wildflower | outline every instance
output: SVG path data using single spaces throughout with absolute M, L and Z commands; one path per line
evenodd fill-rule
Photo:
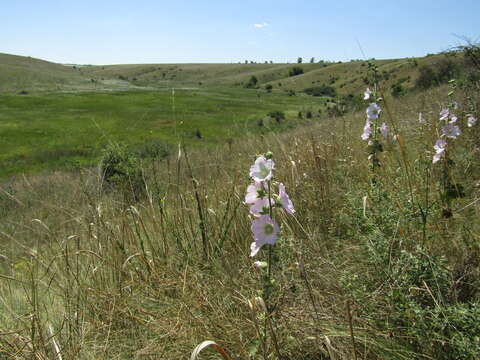
M 476 124 L 477 120 L 478 119 L 473 116 L 474 115 L 469 115 L 467 118 L 467 123 L 468 127 L 472 127 Z
M 458 120 L 457 116 L 456 116 L 452 114 L 450 118 L 450 119 L 449 123 L 452 124 L 454 123 Z
M 371 122 L 368 118 L 364 127 L 364 131 L 362 135 L 361 136 L 362 139 L 366 141 L 367 140 L 368 140 L 372 132 L 371 123 Z
M 375 103 L 371 103 L 367 110 L 366 109 L 368 119 L 376 119 L 378 118 L 381 111 L 381 108 Z
M 279 183 L 279 193 L 280 201 L 283 207 L 287 213 L 291 214 L 295 213 L 295 208 L 294 210 L 293 204 L 288 195 L 285 191 L 285 187 L 283 183 Z
M 245 203 L 248 204 L 254 204 L 257 200 L 257 199 L 261 198 L 265 196 L 265 192 L 261 183 L 259 182 L 254 182 L 254 184 L 249 185 L 247 188 L 247 192 L 245 198 Z
M 254 164 L 250 169 L 250 175 L 254 181 L 259 182 L 267 181 L 271 179 L 273 175 L 272 171 L 274 168 L 274 163 L 272 159 L 267 159 L 262 155 L 257 158 Z
M 372 93 L 372 92 L 368 87 L 364 93 L 364 100 L 368 100 L 370 97 Z
M 382 123 L 381 128 L 380 126 L 380 130 L 381 134 L 385 137 L 383 138 L 387 138 L 388 134 L 388 125 L 386 123 Z
M 426 124 L 426 121 L 424 117 L 423 118 L 423 113 L 421 112 L 419 112 L 419 116 L 418 119 L 419 123 L 424 124 Z
M 270 200 L 266 197 L 262 197 L 264 198 L 258 198 L 254 204 L 250 207 L 250 213 L 255 216 L 258 217 L 262 215 L 268 214 L 270 205 L 270 201 L 273 205 L 273 200 L 268 201 Z
M 278 237 L 278 233 L 280 232 L 280 228 L 278 224 L 267 215 L 263 215 L 253 221 L 251 228 L 253 233 L 254 241 L 251 245 L 251 252 L 250 256 L 253 257 L 257 254 L 261 247 L 266 244 L 274 245 Z
M 444 153 L 447 145 L 447 142 L 443 139 L 438 139 L 436 142 L 435 146 L 434 144 L 435 154 L 432 162 L 435 163 L 439 161 Z
M 443 127 L 442 128 L 442 136 L 446 136 L 446 137 L 455 139 L 456 138 L 461 134 L 460 128 L 457 126 L 452 124 L 448 124 Z
M 447 108 L 443 108 L 440 113 L 440 121 L 445 121 L 449 118 L 450 114 L 450 110 Z

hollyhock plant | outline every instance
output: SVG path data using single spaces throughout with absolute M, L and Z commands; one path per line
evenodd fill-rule
M 449 123 L 443 127 L 442 128 L 442 136 L 447 136 L 445 137 L 456 139 L 461 133 L 459 126 L 455 125 Z
M 265 191 L 261 182 L 254 182 L 254 184 L 250 184 L 247 188 L 247 192 L 245 198 L 245 203 L 248 204 L 254 204 L 259 198 L 263 198 L 265 195 Z
M 254 181 L 258 182 L 262 182 L 270 180 L 273 176 L 272 171 L 274 168 L 274 163 L 272 159 L 267 159 L 262 155 L 256 159 L 255 163 L 251 166 L 250 171 L 250 177 L 252 177 Z
M 256 255 L 262 246 L 267 244 L 274 245 L 278 237 L 278 233 L 280 232 L 280 228 L 278 224 L 268 215 L 263 215 L 253 221 L 251 227 L 253 234 L 254 241 L 251 245 L 251 252 L 250 256 L 253 257 Z
M 282 207 L 284 208 L 286 212 L 290 214 L 294 214 L 295 212 L 295 208 L 294 210 L 293 204 L 288 195 L 285 191 L 285 187 L 283 183 L 279 183 L 279 196 Z
M 372 126 L 371 128 L 372 123 L 371 123 L 370 119 L 367 119 L 367 120 L 364 127 L 364 131 L 361 136 L 362 139 L 366 141 L 369 139 L 372 133 Z
M 439 161 L 445 152 L 447 144 L 447 142 L 443 139 L 438 139 L 436 142 L 435 146 L 434 144 L 435 154 L 432 162 L 435 163 Z
M 379 117 L 381 110 L 380 106 L 379 106 L 375 103 L 371 103 L 369 107 L 368 107 L 366 111 L 368 119 L 376 119 Z
M 265 214 L 268 214 L 270 208 L 270 204 L 274 204 L 273 200 L 268 201 L 270 200 L 266 197 L 262 197 L 264 198 L 258 198 L 256 202 L 250 207 L 250 213 L 255 216 L 258 217 Z
M 447 120 L 450 116 L 450 112 L 449 108 L 443 108 L 440 113 L 440 121 L 447 121 Z

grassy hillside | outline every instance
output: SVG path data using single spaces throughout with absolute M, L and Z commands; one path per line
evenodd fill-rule
M 73 88 L 77 88 L 84 85 L 86 81 L 80 74 L 70 67 L 65 66 L 29 57 L 18 56 L 6 54 L 0 54 L 0 92 L 36 91 L 56 90 Z
M 143 89 L 179 87 L 231 86 L 242 87 L 253 75 L 257 78 L 259 87 L 269 84 L 273 86 L 274 91 L 293 90 L 300 91 L 308 88 L 325 84 L 334 87 L 338 93 L 344 95 L 357 93 L 366 86 L 367 61 L 359 61 L 340 63 L 330 63 L 326 62 L 295 64 L 147 64 L 92 66 L 85 65 L 67 66 L 25 57 L 0 54 L 0 78 L 3 91 L 17 92 L 22 90 L 35 91 L 53 90 L 72 91 Z M 413 86 L 418 75 L 418 69 L 423 66 L 437 64 L 447 57 L 452 61 L 459 62 L 461 57 L 453 58 L 449 55 L 439 54 L 421 58 L 393 59 L 376 61 L 387 89 L 397 82 L 408 89 Z M 295 76 L 288 76 L 292 67 L 301 67 L 303 74 Z

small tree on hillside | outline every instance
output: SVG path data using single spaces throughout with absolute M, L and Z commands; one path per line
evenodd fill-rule
M 303 62 L 303 61 L 302 57 L 298 57 L 297 62 L 298 64 L 299 62 L 299 64 Z
M 313 56 L 310 60 L 310 63 L 314 63 L 315 62 L 315 58 Z

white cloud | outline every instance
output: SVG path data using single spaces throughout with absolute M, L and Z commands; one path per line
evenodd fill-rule
M 258 29 L 263 28 L 269 26 L 269 24 L 264 22 L 265 23 L 258 24 L 254 24 L 253 26 Z

